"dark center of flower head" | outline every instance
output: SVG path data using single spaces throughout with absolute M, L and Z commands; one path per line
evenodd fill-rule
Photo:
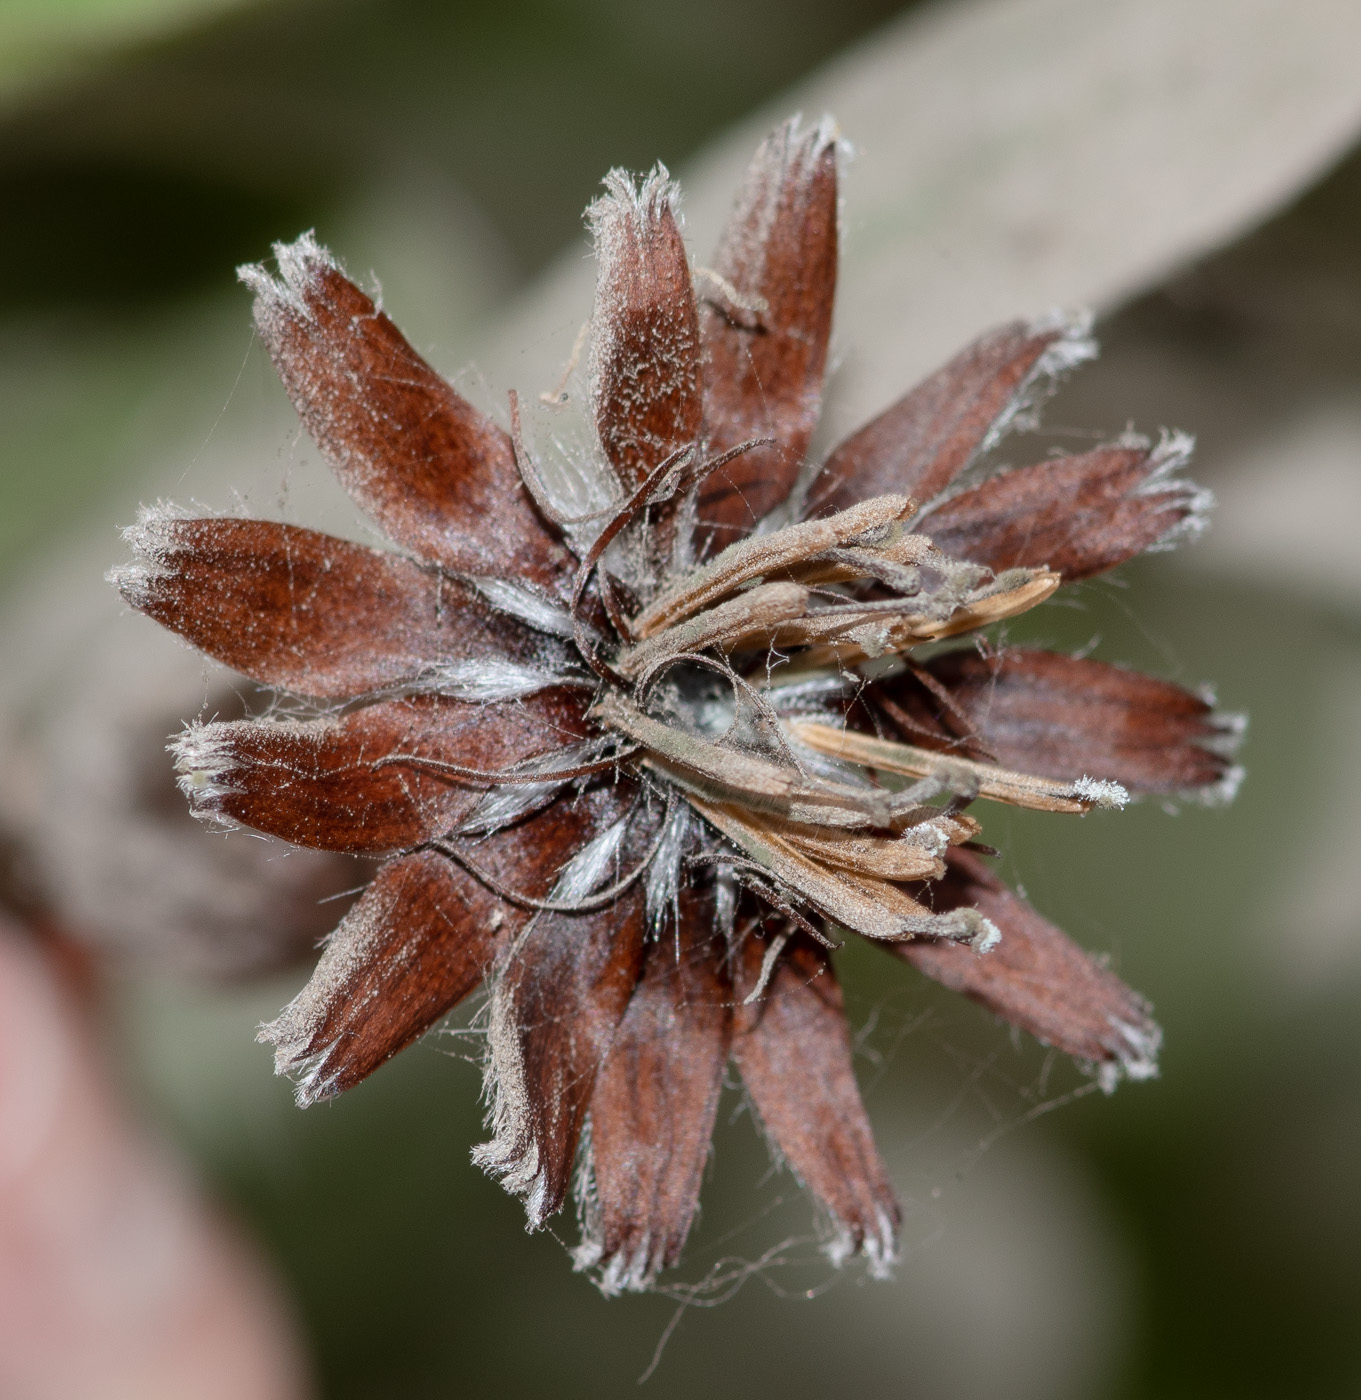
M 1089 452 L 988 475 L 977 464 L 1005 433 L 1027 421 L 1054 376 L 1094 353 L 1083 323 L 1052 317 L 986 334 L 813 467 L 807 459 L 823 384 L 837 257 L 837 140 L 832 126 L 785 123 L 758 150 L 711 269 L 691 270 L 664 169 L 637 185 L 616 171 L 590 214 L 599 270 L 583 396 L 558 389 L 502 430 L 453 391 L 310 236 L 278 249 L 279 276 L 248 267 L 261 335 L 306 426 L 354 498 L 406 552 L 374 550 L 297 527 L 152 510 L 128 533 L 139 559 L 115 574 L 126 599 L 231 667 L 316 709 L 311 716 L 192 726 L 173 746 L 194 812 L 306 845 L 385 859 L 329 942 L 307 987 L 264 1032 L 305 1103 L 352 1087 L 488 979 L 487 1058 L 493 1139 L 475 1153 L 543 1221 L 577 1184 L 584 1239 L 575 1257 L 609 1290 L 646 1287 L 678 1257 L 693 1217 L 725 1063 L 733 1058 L 764 1129 L 824 1209 L 833 1259 L 860 1252 L 881 1272 L 895 1255 L 898 1208 L 859 1101 L 830 948 L 854 932 L 1096 1069 L 1103 1087 L 1154 1073 L 1159 1034 L 1143 1001 L 1000 883 L 982 861 L 975 797 L 1067 814 L 1124 804 L 1128 791 L 1226 795 L 1237 778 L 1226 757 L 1235 730 L 1202 696 L 1104 663 L 983 641 L 986 630 L 1076 582 L 1199 529 L 1207 499 L 1178 476 L 1190 441 L 1123 438 Z M 578 397 L 590 405 L 586 446 L 559 448 Z

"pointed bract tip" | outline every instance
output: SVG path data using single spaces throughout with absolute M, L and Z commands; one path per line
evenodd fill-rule
M 291 243 L 277 242 L 272 246 L 277 265 L 277 275 L 273 274 L 261 263 L 241 264 L 237 269 L 237 279 L 255 293 L 257 321 L 273 310 L 284 308 L 305 319 L 311 315 L 307 294 L 316 284 L 324 272 L 341 270 L 338 262 L 330 252 L 318 242 L 314 230 L 308 230 Z
M 1058 379 L 1078 366 L 1099 357 L 1099 346 L 1092 334 L 1094 315 L 1089 309 L 1064 310 L 1056 308 L 1029 323 L 1028 330 L 1032 336 L 1055 335 L 1035 366 L 1031 376 L 1038 378 Z
M 220 809 L 220 800 L 235 790 L 228 779 L 236 765 L 226 725 L 192 723 L 165 747 L 173 756 L 178 785 L 188 801 L 193 815 L 229 828 L 238 825 Z
M 836 148 L 839 155 L 850 155 L 850 145 L 843 139 L 836 119 L 829 113 L 824 113 L 816 122 L 806 123 L 802 112 L 795 112 L 772 128 L 758 149 L 757 159 L 776 145 L 783 147 L 784 161 L 808 167 L 830 148 Z
M 131 560 L 110 569 L 105 576 L 130 606 L 144 611 L 149 603 L 157 581 L 165 575 L 167 567 L 166 558 L 173 544 L 171 527 L 177 522 L 196 517 L 196 512 L 166 501 L 159 501 L 152 505 L 143 504 L 139 509 L 137 521 L 121 530 L 122 538 L 136 556 Z
M 864 1257 L 870 1276 L 878 1281 L 891 1279 L 894 1266 L 899 1262 L 898 1225 L 895 1219 L 884 1209 L 878 1208 L 871 1228 L 860 1238 L 840 1221 L 835 1221 L 835 1231 L 822 1247 L 822 1251 L 833 1267 L 840 1269 L 859 1254 Z
M 135 553 L 146 558 L 157 559 L 170 547 L 172 526 L 176 523 L 209 516 L 210 511 L 184 506 L 169 501 L 159 500 L 152 504 L 142 504 L 139 508 L 136 522 L 120 531 L 122 538 Z
M 664 1250 L 655 1247 L 651 1235 L 645 1232 L 642 1238 L 617 1251 L 600 1267 L 604 1254 L 603 1244 L 596 1238 L 587 1239 L 569 1251 L 575 1272 L 594 1272 L 593 1281 L 602 1294 L 609 1299 L 625 1293 L 645 1293 L 654 1290 L 659 1273 L 665 1266 Z
M 1169 498 L 1179 509 L 1178 519 L 1145 551 L 1150 553 L 1166 551 L 1199 538 L 1208 528 L 1216 500 L 1212 491 L 1178 475 L 1188 464 L 1195 448 L 1195 438 L 1180 430 L 1164 430 L 1149 459 L 1149 474 L 1136 494 L 1143 497 L 1160 496 Z
M 1070 311 L 1055 309 L 1029 322 L 1025 329 L 1030 338 L 1051 338 L 1003 409 L 993 421 L 973 454 L 977 457 L 993 449 L 1004 437 L 1013 432 L 1030 431 L 1037 427 L 1044 402 L 1052 395 L 1069 372 L 1098 355 L 1098 344 L 1091 335 L 1093 317 L 1088 310 Z
M 680 187 L 670 176 L 666 166 L 659 161 L 647 175 L 636 181 L 631 173 L 620 167 L 612 168 L 602 180 L 607 192 L 592 202 L 586 210 L 587 223 L 597 243 L 609 238 L 618 220 L 622 217 L 646 227 L 655 224 L 666 211 L 680 224 Z
M 1137 1025 L 1115 1016 L 1108 1016 L 1113 1034 L 1106 1044 L 1114 1057 L 1099 1064 L 1094 1072 L 1103 1094 L 1111 1095 L 1122 1079 L 1140 1083 L 1159 1076 L 1158 1057 L 1163 1038 L 1161 1028 L 1149 1019 Z
M 1182 798 L 1210 808 L 1227 806 L 1235 800 L 1246 774 L 1245 766 L 1234 764 L 1228 767 L 1216 782 L 1178 794 Z
M 325 1074 L 335 1043 L 314 1046 L 314 1032 L 309 1033 L 300 1015 L 305 992 L 293 999 L 273 1021 L 262 1023 L 256 1028 L 256 1042 L 274 1046 L 274 1071 L 277 1076 L 291 1079 L 294 1083 L 294 1100 L 299 1108 L 307 1108 L 326 1099 L 337 1097 L 336 1073 Z

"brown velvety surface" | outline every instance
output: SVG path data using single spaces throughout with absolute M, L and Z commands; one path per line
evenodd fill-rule
M 858 1248 L 863 1246 L 873 1256 L 892 1257 L 901 1212 L 876 1147 L 854 1075 L 842 993 L 825 952 L 800 936 L 789 944 L 759 1002 L 736 1007 L 733 1054 L 764 1128 L 802 1182 L 810 1189 Z M 756 983 L 766 944 L 750 936 L 742 947 L 738 999 Z
M 630 190 L 620 190 L 591 206 L 599 267 L 594 318 L 597 336 L 592 355 L 593 403 L 601 444 L 627 490 L 635 489 L 674 449 L 697 440 L 702 411 L 699 383 L 699 326 L 686 252 L 670 208 L 659 194 L 638 200 Z
M 715 260 L 715 269 L 751 306 L 738 306 L 710 283 L 701 287 L 705 435 L 709 451 L 715 455 L 754 437 L 775 436 L 775 446 L 752 450 L 715 472 L 700 492 L 698 537 L 716 551 L 743 535 L 791 490 L 818 416 L 835 289 L 837 264 L 837 155 L 835 139 L 817 127 L 801 135 L 792 121 L 775 130 L 756 152 Z
M 308 239 L 297 244 L 279 250 L 281 284 L 257 271 L 251 274 L 258 328 L 302 421 L 354 499 L 398 542 L 428 561 L 461 572 L 526 578 L 550 586 L 568 569 L 568 555 L 547 532 L 520 481 L 508 436 L 464 399 L 415 352 L 391 320 Z
M 245 721 L 203 726 L 181 741 L 180 767 L 211 773 L 212 787 L 198 787 L 192 795 L 196 810 L 219 814 L 300 845 L 354 853 L 374 853 L 412 846 L 444 832 L 475 805 L 486 789 L 416 764 L 390 760 L 403 757 L 449 760 L 490 772 L 562 746 L 580 734 L 581 705 L 574 695 L 559 691 L 541 693 L 512 704 L 477 705 L 428 697 L 375 703 L 336 720 L 267 722 Z
M 1062 457 L 999 474 L 941 504 L 920 522 L 919 528 L 948 554 L 996 569 L 1047 565 L 1071 583 L 1117 566 L 1160 541 L 1198 509 L 1197 491 L 1186 483 L 1174 480 L 1155 492 L 1143 489 L 1159 463 L 1155 448 L 1104 447 L 1084 454 Z
M 211 518 L 194 520 L 163 519 L 140 527 L 136 543 L 148 559 L 148 568 L 124 572 L 119 582 L 126 600 L 213 657 L 261 683 L 317 698 L 345 698 L 410 680 L 442 662 L 492 656 L 530 664 L 544 644 L 517 621 L 492 611 L 472 589 L 399 555 L 362 546 L 312 530 L 270 521 Z
M 645 969 L 596 1083 L 590 1106 L 600 1266 L 638 1287 L 662 1269 L 676 1263 L 695 1215 L 730 1042 L 732 989 L 727 977 L 723 941 L 712 927 L 712 901 L 689 890 L 680 897 L 681 925 L 648 946 Z
M 950 850 L 947 876 L 922 895 L 940 912 L 972 904 L 997 925 L 1002 940 L 986 955 L 946 942 L 921 940 L 888 945 L 891 952 L 951 990 L 964 994 L 1045 1043 L 1083 1059 L 1139 1065 L 1155 1051 L 1160 1034 L 1143 999 L 1006 886 L 973 853 Z
M 1025 322 L 1015 321 L 986 333 L 833 450 L 813 487 L 810 498 L 817 509 L 841 510 L 861 500 L 892 492 L 905 493 L 922 505 L 946 488 L 969 463 L 1000 418 L 1009 413 L 1044 352 L 1063 332 L 1058 329 L 1035 332 Z
M 267 1030 L 282 1068 L 301 1073 L 300 1095 L 308 1100 L 340 1093 L 361 1081 L 460 1002 L 480 984 L 498 954 L 528 921 L 529 910 L 500 898 L 450 858 L 434 850 L 420 850 L 388 861 L 330 937 L 309 983 Z M 479 867 L 518 893 L 543 898 L 560 868 L 592 829 L 601 793 L 577 800 L 564 800 L 471 848 Z

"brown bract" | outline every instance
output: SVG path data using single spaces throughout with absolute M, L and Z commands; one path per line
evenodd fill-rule
M 712 266 L 691 268 L 671 182 L 660 166 L 639 184 L 616 170 L 589 214 L 599 266 L 583 424 L 591 446 L 537 453 L 513 399 L 510 435 L 455 393 L 309 235 L 277 250 L 278 274 L 247 267 L 261 333 L 303 421 L 349 491 L 397 546 L 386 552 L 284 524 L 150 509 L 127 534 L 136 558 L 113 574 L 126 600 L 225 664 L 290 700 L 258 720 L 190 725 L 173 745 L 182 786 L 198 816 L 322 849 L 384 857 L 370 885 L 327 942 L 310 983 L 262 1033 L 305 1104 L 352 1087 L 484 984 L 491 1139 L 474 1154 L 543 1223 L 576 1187 L 583 1238 L 573 1257 L 608 1292 L 648 1288 L 680 1255 L 695 1212 L 726 1062 L 733 1061 L 772 1146 L 820 1204 L 831 1259 L 862 1255 L 881 1274 L 895 1257 L 899 1211 L 856 1087 L 849 1032 L 830 953 L 849 932 L 866 937 L 1093 1069 L 1103 1087 L 1154 1073 L 1159 1034 L 1143 1001 L 999 882 L 974 852 L 981 824 L 962 809 L 979 797 L 1068 814 L 1122 806 L 1131 792 L 1226 797 L 1235 727 L 1198 694 L 1097 661 L 1008 647 L 982 633 L 1061 587 L 1198 531 L 1208 501 L 1180 477 L 1188 439 L 1125 440 L 989 476 L 986 454 L 1006 432 L 1028 423 L 1058 374 L 1094 353 L 1084 322 L 1054 316 L 988 333 L 817 465 L 806 462 L 825 372 L 836 273 L 838 141 L 833 127 L 789 121 L 759 147 Z M 555 394 L 549 412 L 582 416 L 572 394 Z

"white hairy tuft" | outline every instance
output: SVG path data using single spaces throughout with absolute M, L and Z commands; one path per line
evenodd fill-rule
M 961 907 L 942 914 L 927 913 L 914 917 L 903 917 L 897 920 L 900 934 L 966 944 L 979 953 L 987 953 L 1001 941 L 1001 935 L 995 924 L 974 907 Z
M 564 787 L 571 779 L 556 779 L 542 783 L 514 783 L 493 787 L 456 829 L 457 835 L 488 835 L 543 805 Z M 593 762 L 611 741 L 597 738 L 544 755 L 517 766 L 517 773 L 548 772 L 576 767 Z
M 886 1280 L 892 1277 L 893 1268 L 899 1259 L 897 1229 L 890 1215 L 881 1208 L 876 1208 L 874 1226 L 866 1232 L 858 1250 L 865 1257 L 870 1276 L 877 1280 Z M 841 1268 L 858 1253 L 854 1233 L 839 1222 L 834 1222 L 834 1233 L 821 1248 L 833 1267 Z
M 282 1016 L 278 1021 L 261 1025 L 257 1032 L 256 1040 L 274 1043 L 276 1047 L 274 1060 L 276 1076 L 293 1078 L 295 1103 L 301 1110 L 336 1096 L 339 1067 L 333 1068 L 329 1074 L 324 1073 L 336 1045 L 330 1043 L 311 1053 L 301 1051 L 298 1043 L 282 1039 L 276 1029 L 282 1023 Z
M 517 699 L 559 684 L 570 678 L 566 675 L 493 657 L 482 659 L 470 659 L 433 665 L 403 689 L 420 693 L 431 693 L 467 701 L 484 703 Z
M 1147 552 L 1163 552 L 1199 538 L 1206 530 L 1216 501 L 1212 492 L 1178 475 L 1188 464 L 1195 447 L 1195 437 L 1183 432 L 1165 430 L 1149 458 L 1149 473 L 1135 494 L 1142 496 L 1171 496 L 1182 512 L 1181 517 L 1148 548 Z
M 1126 788 L 1118 782 L 1096 779 L 1085 775 L 1072 784 L 1073 796 L 1096 807 L 1104 809 L 1122 809 L 1130 802 L 1130 796 Z
M 673 806 L 647 874 L 645 897 L 647 920 L 654 937 L 660 937 L 670 911 L 679 922 L 678 898 L 680 890 L 682 862 L 689 844 L 692 828 L 691 810 L 686 802 L 679 801 Z
M 1002 936 L 1000 931 L 993 922 L 980 914 L 977 929 L 971 943 L 973 950 L 980 955 L 984 955 L 990 952 L 1001 942 Z
M 178 785 L 188 800 L 192 815 L 232 829 L 238 824 L 220 810 L 220 800 L 235 790 L 230 777 L 238 765 L 225 726 L 194 722 L 166 747 L 173 756 Z
M 492 577 L 470 577 L 467 581 L 481 594 L 494 609 L 516 618 L 538 631 L 571 640 L 573 636 L 573 621 L 570 613 L 562 604 L 527 586 L 510 580 Z
M 314 231 L 308 230 L 292 243 L 277 242 L 273 247 L 279 275 L 273 276 L 263 264 L 244 264 L 237 268 L 238 279 L 256 294 L 255 311 L 257 322 L 263 328 L 277 320 L 281 313 L 298 319 L 311 320 L 313 315 L 308 296 L 316 287 L 323 272 L 341 270 L 339 264 L 329 251 L 317 242 Z
M 1111 1094 L 1123 1078 L 1136 1083 L 1158 1077 L 1159 1071 L 1157 1059 L 1162 1043 L 1162 1029 L 1152 1022 L 1137 1026 L 1111 1015 L 1108 1020 L 1114 1034 L 1105 1044 L 1115 1058 L 1101 1063 L 1096 1070 L 1097 1082 L 1104 1093 Z
M 555 902 L 572 903 L 589 896 L 601 883 L 618 853 L 631 822 L 631 814 L 621 818 L 586 844 L 563 866 L 550 898 Z
M 201 517 L 208 513 L 161 500 L 152 505 L 140 505 L 136 522 L 122 530 L 122 538 L 135 555 L 131 561 L 110 568 L 105 579 L 115 586 L 130 605 L 141 608 L 149 604 L 155 583 L 167 573 L 167 556 L 174 546 L 170 527 L 177 522 Z
M 1206 719 L 1214 732 L 1198 741 L 1200 746 L 1217 757 L 1230 761 L 1236 756 L 1246 735 L 1249 721 L 1245 713 L 1214 710 Z M 1233 762 L 1216 782 L 1197 788 L 1179 791 L 1176 795 L 1180 799 L 1206 807 L 1226 806 L 1234 801 L 1245 776 L 1245 767 Z M 1206 703 L 1213 704 L 1215 698 L 1211 687 L 1202 687 L 1201 694 Z
M 909 827 L 900 838 L 904 842 L 921 848 L 929 855 L 936 858 L 941 857 L 949 845 L 949 833 L 937 822 L 928 820 Z
M 619 167 L 612 168 L 602 180 L 607 192 L 587 207 L 586 218 L 595 242 L 597 260 L 603 263 L 610 258 L 619 259 L 628 255 L 629 231 L 621 225 L 628 220 L 640 225 L 654 223 L 668 209 L 676 220 L 680 220 L 680 187 L 671 177 L 665 165 L 659 161 L 637 185 L 629 172 Z
M 1235 799 L 1247 772 L 1242 765 L 1234 764 L 1229 767 L 1217 782 L 1197 789 L 1192 789 L 1177 795 L 1205 807 L 1220 807 L 1230 805 Z

